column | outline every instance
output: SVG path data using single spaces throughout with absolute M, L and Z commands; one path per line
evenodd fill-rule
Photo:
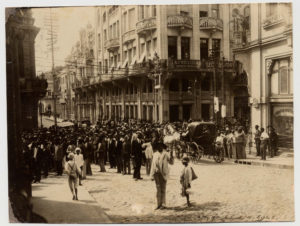
M 193 5 L 193 10 L 192 14 L 193 22 L 193 33 L 191 47 L 191 59 L 200 59 L 200 41 L 199 32 L 200 34 L 199 25 L 199 5 Z
M 177 59 L 180 60 L 182 58 L 181 53 L 181 35 L 179 31 L 177 39 Z
M 160 59 L 167 59 L 168 57 L 168 53 L 167 48 L 168 48 L 167 29 L 167 20 L 166 5 L 157 5 L 157 15 L 156 19 L 157 29 L 157 52 Z
M 223 12 L 222 14 L 223 18 L 223 40 L 222 38 L 223 44 L 223 52 L 224 56 L 226 59 L 230 59 L 230 40 L 229 27 L 230 23 L 229 10 L 229 5 L 227 4 L 224 4 L 220 5 Z

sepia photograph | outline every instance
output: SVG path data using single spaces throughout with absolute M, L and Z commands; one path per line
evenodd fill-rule
M 121 4 L 99 5 L 29 6 L 5 7 L 5 62 L 6 84 L 6 142 L 8 183 L 8 223 L 95 224 L 235 223 L 274 222 L 295 222 L 294 145 L 293 17 L 295 9 L 292 2 L 255 2 L 213 3 L 204 2 L 173 4 L 132 4 L 127 1 Z

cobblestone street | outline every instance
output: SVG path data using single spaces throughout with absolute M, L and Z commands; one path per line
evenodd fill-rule
M 166 223 L 171 222 L 175 223 L 192 222 L 231 222 L 264 221 L 290 221 L 294 220 L 293 201 L 293 171 L 289 169 L 278 169 L 263 167 L 228 164 L 224 163 L 220 165 L 213 162 L 205 161 L 193 166 L 198 177 L 198 179 L 192 183 L 192 192 L 191 199 L 193 207 L 186 207 L 184 198 L 180 196 L 180 191 L 179 174 L 182 167 L 178 161 L 171 167 L 170 178 L 167 185 L 167 204 L 168 208 L 165 210 L 154 210 L 156 202 L 155 196 L 156 192 L 155 183 L 145 174 L 144 167 L 142 170 L 144 180 L 138 181 L 134 181 L 130 175 L 123 175 L 115 173 L 116 169 L 110 169 L 105 173 L 100 173 L 98 166 L 93 166 L 93 176 L 89 176 L 84 182 L 84 186 L 114 222 L 129 223 Z

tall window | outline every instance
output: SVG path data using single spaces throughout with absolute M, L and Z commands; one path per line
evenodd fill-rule
M 117 36 L 117 35 L 116 32 L 117 34 L 116 29 L 116 23 L 114 23 L 113 26 L 113 38 L 116 38 Z
M 220 52 L 221 48 L 220 43 L 221 45 L 221 40 L 219 39 L 212 39 L 212 48 L 214 52 L 214 56 L 217 58 L 220 58 Z
M 188 37 L 182 37 L 181 40 L 181 55 L 182 59 L 190 59 L 190 38 Z
M 99 66 L 98 71 L 100 73 L 102 73 L 102 64 L 103 63 L 99 62 Z
M 128 52 L 128 60 L 129 66 L 131 64 L 132 60 L 132 49 L 129 49 Z
M 208 74 L 202 79 L 201 84 L 201 90 L 204 91 L 210 91 L 211 81 L 211 74 Z
M 149 42 L 148 40 L 146 44 L 147 46 L 146 45 L 147 52 L 147 56 L 149 56 L 151 51 L 151 40 L 149 40 Z
M 275 95 L 286 94 L 293 94 L 293 75 L 291 67 L 291 63 L 288 57 L 284 59 L 276 60 L 272 69 L 271 82 L 271 94 Z
M 128 12 L 129 19 L 128 24 L 129 22 L 129 30 L 131 30 L 135 29 L 135 9 L 133 8 L 134 9 L 130 9 Z
M 279 3 L 266 3 L 266 15 L 267 17 L 272 16 L 277 14 L 278 4 Z
M 168 36 L 168 58 L 173 59 L 177 59 L 177 36 Z
M 200 54 L 201 60 L 207 60 L 208 58 L 208 39 L 206 38 L 201 38 L 200 41 Z
M 118 38 L 119 36 L 120 38 L 120 34 L 119 23 L 119 19 L 117 22 L 117 29 L 116 27 L 117 31 L 116 33 Z
M 126 11 L 123 15 L 123 26 L 122 24 L 123 28 L 123 32 L 126 32 L 127 30 L 127 13 Z
M 141 5 L 140 8 L 139 13 L 140 17 L 139 15 L 140 18 L 138 19 L 143 20 L 145 18 L 144 11 L 144 5 Z
M 107 31 L 108 30 L 104 29 L 104 41 L 108 40 L 107 39 Z
M 189 13 L 185 11 L 180 11 L 180 15 L 184 16 L 188 16 Z
M 206 11 L 200 11 L 199 13 L 199 17 L 208 17 L 208 12 Z
M 155 17 L 156 17 L 156 5 L 153 5 L 152 8 L 152 16 Z
M 110 25 L 109 30 L 109 39 L 113 38 L 112 37 L 112 25 Z
M 106 13 L 104 13 L 103 16 L 103 23 L 107 22 L 106 21 Z
M 102 34 L 98 33 L 98 46 L 100 50 L 101 44 L 101 35 Z
M 156 51 L 157 49 L 157 38 L 154 38 L 153 41 L 153 51 Z
M 148 92 L 151 93 L 153 92 L 153 81 L 152 80 L 148 80 Z
M 212 12 L 211 13 L 213 18 L 219 18 L 219 5 L 217 4 L 213 5 L 212 6 Z

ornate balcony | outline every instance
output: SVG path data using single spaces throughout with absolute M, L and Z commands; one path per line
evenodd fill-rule
M 146 34 L 147 32 L 148 31 L 156 29 L 157 26 L 156 21 L 156 17 L 151 17 L 153 18 L 147 18 L 141 21 L 139 21 L 136 25 L 136 30 L 138 34 Z
M 217 30 L 222 31 L 223 29 L 223 21 L 221 19 L 210 17 L 203 17 L 199 18 L 199 24 L 200 30 L 210 30 L 215 31 Z
M 168 16 L 167 21 L 167 26 L 173 28 L 171 27 L 180 28 L 187 28 L 191 29 L 193 25 L 193 21 L 192 17 L 181 15 L 174 15 L 172 16 Z
M 115 39 L 110 39 L 106 41 L 105 42 L 104 44 L 108 51 L 112 51 L 120 47 L 120 43 L 119 38 L 113 38 Z
M 132 31 L 127 31 L 127 32 L 123 34 L 123 43 L 127 43 L 134 40 L 135 38 L 135 30 L 130 30 Z

